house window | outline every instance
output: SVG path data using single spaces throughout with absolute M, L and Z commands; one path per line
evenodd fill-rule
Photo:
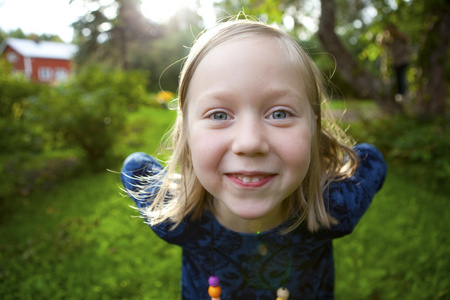
M 13 52 L 9 52 L 6 57 L 8 62 L 12 63 L 16 63 L 18 60 L 18 56 L 17 54 Z
M 40 67 L 38 71 L 39 80 L 42 81 L 50 81 L 52 77 L 52 71 L 50 67 Z
M 55 80 L 58 81 L 63 81 L 67 80 L 68 76 L 68 71 L 64 68 L 56 68 L 55 75 Z

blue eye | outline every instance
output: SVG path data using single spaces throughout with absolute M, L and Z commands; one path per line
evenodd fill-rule
M 215 120 L 220 121 L 224 121 L 228 119 L 228 115 L 224 112 L 216 112 L 211 115 L 211 117 Z
M 288 113 L 286 111 L 282 110 L 278 110 L 276 111 L 271 114 L 271 118 L 274 119 L 284 119 L 288 117 Z

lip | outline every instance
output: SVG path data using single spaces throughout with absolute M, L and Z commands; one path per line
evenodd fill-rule
M 239 172 L 235 173 L 229 173 L 225 174 L 228 179 L 234 183 L 241 187 L 250 188 L 256 188 L 261 187 L 267 184 L 275 178 L 276 174 L 271 173 L 251 172 Z

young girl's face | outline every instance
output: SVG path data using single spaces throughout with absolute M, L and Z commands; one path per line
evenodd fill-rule
M 238 232 L 252 232 L 271 229 L 285 220 L 281 203 L 299 188 L 309 168 L 313 118 L 311 109 L 306 95 L 304 81 L 299 72 L 299 62 L 292 61 L 276 40 L 268 37 L 254 36 L 229 41 L 211 50 L 199 64 L 191 80 L 186 98 L 188 138 L 195 173 L 203 186 L 213 197 L 216 216 L 222 225 Z

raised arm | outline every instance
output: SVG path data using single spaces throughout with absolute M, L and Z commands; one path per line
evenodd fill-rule
M 331 228 L 332 237 L 339 237 L 351 233 L 358 222 L 366 211 L 375 195 L 381 188 L 384 182 L 387 171 L 387 166 L 382 155 L 374 146 L 367 144 L 361 144 L 354 147 L 359 159 L 359 165 L 353 176 L 344 180 L 331 183 L 329 187 L 324 193 L 324 199 L 329 207 L 329 212 L 339 223 Z

